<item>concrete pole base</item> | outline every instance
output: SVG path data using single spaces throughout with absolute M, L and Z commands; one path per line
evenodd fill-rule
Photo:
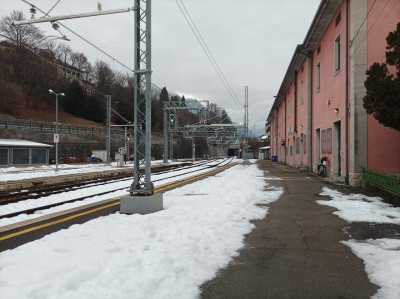
M 126 196 L 121 198 L 120 208 L 120 212 L 124 214 L 136 214 L 136 213 L 144 215 L 144 214 L 148 214 L 156 212 L 163 210 L 163 194 L 158 193 L 153 195 L 145 196 Z
M 250 165 L 251 164 L 250 160 L 247 160 L 247 159 L 243 161 L 243 165 Z

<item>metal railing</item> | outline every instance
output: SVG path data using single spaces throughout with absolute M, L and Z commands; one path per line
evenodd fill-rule
M 394 174 L 395 175 L 376 172 L 365 168 L 362 168 L 362 179 L 367 182 L 377 185 L 393 192 L 400 194 L 400 175 Z
M 34 122 L 10 121 L 0 121 L 0 129 L 8 129 L 25 130 L 45 132 L 55 132 L 55 124 L 48 123 Z M 97 135 L 104 136 L 106 132 L 106 128 L 75 126 L 59 125 L 58 129 L 59 133 L 87 134 Z M 124 131 L 120 129 L 111 129 L 111 135 L 124 137 Z

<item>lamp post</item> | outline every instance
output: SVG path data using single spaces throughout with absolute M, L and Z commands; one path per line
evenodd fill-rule
M 49 88 L 49 93 L 55 95 L 56 97 L 56 127 L 54 137 L 54 142 L 56 145 L 56 168 L 55 170 L 57 173 L 58 169 L 58 146 L 59 142 L 58 125 L 58 96 L 65 96 L 65 94 L 63 93 L 57 93 L 50 89 Z
M 260 119 L 256 121 L 255 120 L 253 127 L 253 137 L 255 137 L 255 131 L 256 125 L 258 122 L 263 120 L 264 119 Z

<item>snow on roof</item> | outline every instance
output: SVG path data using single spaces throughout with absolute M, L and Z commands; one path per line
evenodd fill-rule
M 0 147 L 8 147 L 12 146 L 17 147 L 52 147 L 52 145 L 44 144 L 31 141 L 14 139 L 0 139 Z

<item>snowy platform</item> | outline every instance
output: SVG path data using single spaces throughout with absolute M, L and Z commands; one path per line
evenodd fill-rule
M 163 195 L 159 193 L 148 196 L 126 196 L 121 198 L 120 212 L 124 214 L 143 214 L 141 215 L 153 213 L 163 210 Z

